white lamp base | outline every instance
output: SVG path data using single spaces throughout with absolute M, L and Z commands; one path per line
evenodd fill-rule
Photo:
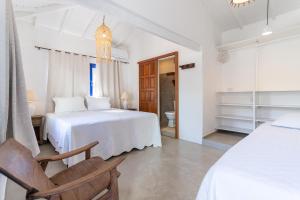
M 123 108 L 124 109 L 128 109 L 128 101 L 124 101 L 122 102 Z
M 28 103 L 29 111 L 30 115 L 33 116 L 35 112 L 36 108 L 36 107 L 33 102 L 29 102 L 31 103 Z

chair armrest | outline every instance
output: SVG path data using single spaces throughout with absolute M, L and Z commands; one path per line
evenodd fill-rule
M 100 143 L 97 141 L 95 142 L 94 142 L 82 147 L 69 152 L 57 155 L 49 156 L 44 156 L 36 157 L 35 159 L 40 163 L 41 163 L 43 169 L 45 170 L 49 161 L 53 161 L 62 160 L 79 154 L 83 152 L 87 153 L 86 154 L 86 159 L 89 159 L 91 156 L 91 148 L 92 148 Z
M 119 157 L 110 161 L 105 162 L 101 168 L 87 175 L 76 180 L 57 187 L 53 189 L 46 191 L 38 192 L 30 195 L 33 199 L 44 198 L 50 198 L 51 196 L 58 195 L 64 192 L 75 189 L 82 186 L 82 185 L 92 181 L 97 178 L 103 174 L 107 172 L 109 172 L 116 168 L 125 158 L 125 156 L 120 156 L 122 157 Z

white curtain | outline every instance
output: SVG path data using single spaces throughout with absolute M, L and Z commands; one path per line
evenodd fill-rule
M 1 0 L 0 7 L 0 47 L 0 114 L 0 143 L 4 142 L 8 138 L 14 138 L 32 151 L 33 157 L 39 153 L 39 149 L 32 125 L 26 97 L 26 89 L 20 48 L 18 38 L 15 22 L 11 0 Z M 6 178 L 0 175 L 0 199 L 5 199 L 5 194 Z
M 112 107 L 116 108 L 120 108 L 121 107 L 120 92 L 121 94 L 120 81 L 120 63 L 121 62 L 113 60 L 115 61 L 107 62 L 103 61 L 102 63 L 98 64 L 97 63 L 96 71 L 98 75 L 98 76 L 95 77 L 95 89 L 96 87 L 95 95 L 97 96 L 101 96 L 110 97 L 111 101 Z
M 76 55 L 63 52 L 59 52 L 53 50 L 49 52 L 48 82 L 47 87 L 47 100 L 46 107 L 47 105 L 46 111 L 50 112 L 54 112 L 54 106 L 52 98 L 56 96 L 57 97 L 64 97 L 81 96 L 83 97 L 89 94 L 89 64 L 87 56 Z

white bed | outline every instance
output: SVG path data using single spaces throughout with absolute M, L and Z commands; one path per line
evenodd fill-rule
M 197 196 L 197 200 L 300 200 L 300 130 L 272 126 L 268 123 L 262 125 L 247 137 L 232 148 L 209 170 L 203 181 Z
M 104 159 L 119 155 L 124 152 L 130 152 L 133 148 L 142 149 L 147 146 L 161 147 L 161 140 L 160 129 L 157 115 L 150 113 L 114 109 L 99 111 L 92 111 L 72 112 L 56 114 L 51 113 L 47 114 L 44 139 L 49 139 L 57 152 L 62 153 L 70 151 L 94 141 L 98 141 L 101 143 L 94 148 L 91 154 L 100 156 Z M 84 159 L 84 154 L 69 159 L 63 161 L 70 166 L 71 166 Z

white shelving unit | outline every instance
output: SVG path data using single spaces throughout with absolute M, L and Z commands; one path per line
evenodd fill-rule
M 221 103 L 217 105 L 220 106 L 225 106 L 240 107 L 252 107 L 252 105 L 248 104 L 233 104 L 225 103 Z
M 229 115 L 218 115 L 215 117 L 222 119 L 231 119 L 235 120 L 248 121 L 252 121 L 252 118 L 243 116 Z
M 257 105 L 255 106 L 260 107 L 264 108 L 262 107 L 269 108 L 278 108 L 293 109 L 300 109 L 300 106 L 298 105 Z
M 217 110 L 218 112 L 216 117 L 218 121 L 217 129 L 222 130 L 244 133 L 249 134 L 257 127 L 262 123 L 271 122 L 280 116 L 287 113 L 300 111 L 300 91 L 242 91 L 234 92 L 231 91 L 227 92 L 217 92 L 217 97 L 218 101 L 217 106 Z

